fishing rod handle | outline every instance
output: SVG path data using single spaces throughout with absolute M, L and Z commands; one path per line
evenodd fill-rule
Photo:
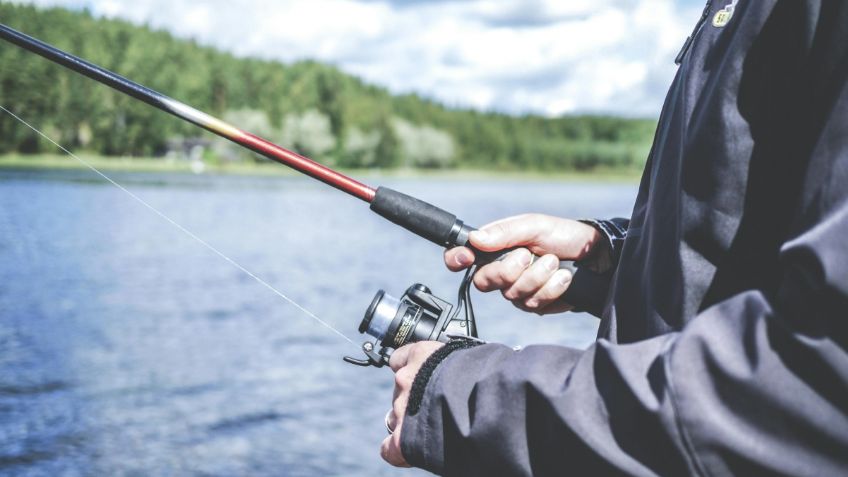
M 560 260 L 559 269 L 568 269 L 572 275 L 572 279 L 567 289 L 557 300 L 571 305 L 573 311 L 599 310 L 603 308 L 606 293 L 598 293 L 598 290 L 605 290 L 609 283 L 609 273 L 600 274 L 585 268 L 579 268 L 572 260 Z M 505 259 L 508 254 L 515 250 L 524 247 L 518 246 L 491 252 L 481 251 L 468 243 L 468 234 L 477 229 L 463 224 L 460 236 L 464 238 L 464 242 L 456 244 L 456 246 L 464 246 L 471 249 L 475 254 L 475 264 L 479 266 Z M 541 257 L 531 252 L 531 264 Z
M 386 187 L 377 187 L 375 195 L 370 204 L 371 210 L 392 222 L 444 248 L 452 248 L 458 246 L 470 247 L 475 253 L 475 264 L 483 265 L 502 259 L 510 252 L 521 247 L 516 247 L 490 252 L 478 250 L 469 244 L 469 233 L 477 229 L 464 223 L 454 215 L 440 208 L 421 200 Z M 560 299 L 580 309 L 596 305 L 597 297 L 595 292 L 607 278 L 585 269 L 575 269 L 572 261 L 561 261 L 560 268 L 570 269 L 574 275 L 571 285 Z M 534 255 L 534 260 L 539 257 Z
M 484 265 L 504 258 L 506 254 L 520 247 L 515 247 L 494 251 L 481 251 L 469 244 L 469 233 L 478 229 L 464 223 L 454 215 L 440 208 L 419 199 L 383 186 L 377 188 L 375 195 L 370 204 L 370 209 L 394 223 L 442 247 L 449 248 L 460 246 L 468 247 L 474 251 L 477 265 Z M 533 255 L 534 260 L 540 257 Z

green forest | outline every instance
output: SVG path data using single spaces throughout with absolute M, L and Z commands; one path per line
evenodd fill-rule
M 70 52 L 250 131 L 332 166 L 351 168 L 460 168 L 496 170 L 582 171 L 601 169 L 638 169 L 644 164 L 657 120 L 584 115 L 551 118 L 534 115 L 511 115 L 448 107 L 414 94 L 396 95 L 325 64 L 306 60 L 289 64 L 234 56 L 170 34 L 118 20 L 96 18 L 86 12 L 0 3 L 0 22 Z M 211 162 L 260 160 L 206 132 L 12 45 L 0 41 L 0 104 L 20 115 L 71 150 L 106 156 L 172 157 L 190 141 L 202 143 L 203 159 Z M 39 154 L 56 152 L 55 147 L 4 113 L 0 117 L 0 153 Z

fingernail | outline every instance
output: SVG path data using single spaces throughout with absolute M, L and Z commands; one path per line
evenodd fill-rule
M 466 255 L 462 253 L 459 254 L 455 256 L 455 260 L 456 264 L 462 267 L 467 267 L 465 266 L 471 265 L 472 261 L 471 258 Z
M 526 300 L 525 305 L 529 308 L 534 308 L 538 306 L 538 301 L 534 300 L 536 299 L 531 299 L 527 301 Z
M 531 261 L 532 255 L 527 249 L 522 248 L 514 252 L 515 258 L 513 258 L 513 263 L 516 263 L 519 267 L 525 268 L 529 266 Z
M 557 257 L 553 256 L 548 256 L 545 264 L 544 265 L 547 270 L 552 271 L 556 270 L 559 266 L 559 260 Z
M 558 281 L 561 286 L 563 286 L 567 285 L 571 282 L 572 278 L 572 273 L 567 270 L 561 270 L 563 271 L 559 272 Z

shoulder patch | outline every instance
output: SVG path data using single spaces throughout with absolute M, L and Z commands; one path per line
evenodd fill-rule
M 718 28 L 723 27 L 728 24 L 732 17 L 738 0 L 733 0 L 730 4 L 726 5 L 722 10 L 720 10 L 713 16 L 712 23 L 713 26 Z

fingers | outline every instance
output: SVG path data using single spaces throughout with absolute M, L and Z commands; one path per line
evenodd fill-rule
M 524 299 L 523 303 L 524 307 L 530 311 L 541 313 L 551 313 L 569 310 L 571 306 L 557 301 L 558 306 L 553 309 L 550 305 L 561 296 L 567 289 L 571 282 L 572 274 L 568 269 L 562 269 L 554 272 L 544 285 L 528 298 Z
M 411 467 L 406 461 L 401 452 L 400 439 L 402 423 L 400 423 L 393 433 L 384 439 L 381 445 L 381 457 L 390 464 L 397 467 Z
M 395 350 L 392 354 L 389 361 L 389 365 L 396 374 L 405 367 L 408 366 L 416 372 L 423 362 L 436 350 L 444 346 L 444 343 L 433 341 L 421 341 L 405 345 Z
M 538 255 L 551 253 L 563 259 L 578 260 L 590 255 L 596 245 L 603 244 L 602 235 L 595 227 L 577 221 L 540 214 L 524 214 L 503 219 L 484 226 L 478 231 L 470 232 L 469 237 L 470 243 L 477 249 L 489 252 L 519 246 L 525 247 Z
M 527 298 L 543 288 L 554 273 L 558 270 L 560 262 L 556 255 L 548 254 L 536 261 L 525 271 L 520 276 L 512 285 L 504 289 L 503 296 L 510 301 Z
M 409 465 L 403 457 L 400 448 L 400 437 L 409 394 L 414 376 L 406 366 L 397 371 L 395 375 L 395 388 L 394 397 L 391 410 L 387 417 L 387 425 L 393 432 L 383 442 L 381 446 L 381 454 L 382 458 L 392 465 L 400 467 L 408 467 Z
M 388 415 L 387 420 L 388 426 L 395 431 L 399 426 L 405 413 L 409 394 L 408 392 L 409 388 L 407 388 L 403 391 L 397 392 L 392 404 L 392 408 Z
M 468 268 L 475 261 L 475 255 L 469 248 L 463 247 L 455 247 L 445 251 L 444 256 L 445 263 L 448 269 L 455 272 Z
M 531 255 L 528 250 L 522 248 L 512 252 L 502 261 L 489 264 L 481 268 L 474 276 L 474 284 L 481 291 L 503 290 L 503 296 L 522 310 L 542 314 L 562 312 L 570 310 L 572 306 L 556 300 L 567 290 L 572 278 L 572 273 L 566 269 L 559 269 L 559 258 L 552 254 L 545 255 L 530 266 Z
M 541 236 L 549 231 L 550 220 L 543 216 L 536 214 L 525 214 L 500 220 L 487 225 L 476 231 L 469 233 L 469 239 L 471 244 L 481 250 L 486 251 L 494 251 L 521 245 L 535 244 Z
M 381 457 L 392 465 L 400 467 L 410 467 L 401 453 L 400 444 L 400 436 L 410 392 L 413 382 L 418 371 L 427 358 L 444 345 L 444 343 L 428 341 L 409 344 L 395 350 L 390 359 L 389 364 L 395 373 L 395 386 L 392 407 L 386 418 L 387 425 L 393 431 L 381 444 Z
M 548 307 L 566 291 L 571 282 L 572 274 L 568 269 L 559 269 L 559 259 L 554 255 L 548 254 L 538 260 L 526 270 L 509 286 L 503 289 L 503 294 L 506 299 L 512 301 L 514 305 L 523 310 L 542 314 L 569 310 L 570 306 L 562 304 L 552 308 Z
M 530 264 L 532 255 L 526 248 L 520 248 L 509 253 L 504 260 L 493 262 L 479 269 L 475 274 L 473 280 L 476 287 L 480 290 L 484 292 L 503 289 L 512 286 Z
M 395 387 L 398 391 L 396 394 L 396 399 L 399 399 L 403 395 L 408 394 L 405 392 L 410 390 L 417 370 L 411 370 L 407 368 L 403 368 L 395 373 Z
M 389 365 L 392 370 L 397 373 L 400 369 L 407 365 L 409 360 L 409 356 L 414 344 L 409 344 L 397 349 L 391 354 L 389 361 Z
M 577 260 L 588 256 L 600 241 L 601 234 L 592 226 L 572 220 L 539 214 L 524 214 L 507 218 L 488 224 L 469 234 L 469 244 L 480 251 L 492 252 L 515 247 L 523 247 L 539 255 L 551 253 L 563 259 Z M 475 256 L 470 247 L 457 247 L 446 251 L 444 257 L 446 265 L 451 271 L 459 271 L 467 268 L 475 261 Z
M 415 371 L 410 370 L 408 366 L 397 371 L 395 375 L 395 385 L 394 394 L 391 411 L 387 414 L 387 423 L 389 428 L 393 429 L 395 434 L 399 434 L 399 429 L 406 411 L 409 395 L 415 375 Z

